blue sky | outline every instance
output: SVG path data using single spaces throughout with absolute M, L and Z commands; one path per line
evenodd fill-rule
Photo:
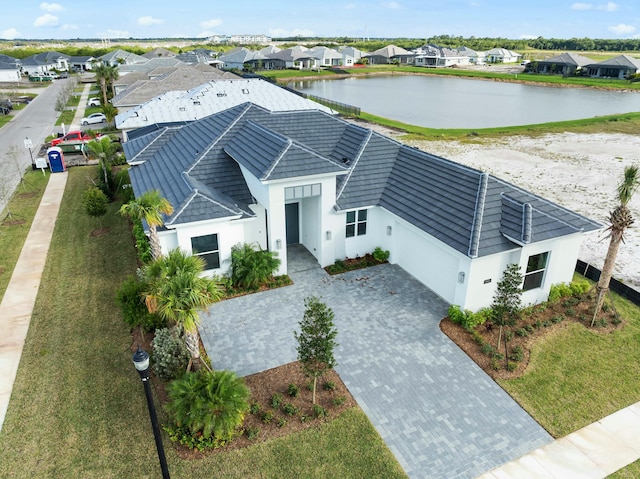
M 640 2 L 636 0 L 581 2 L 557 0 L 443 0 L 437 1 L 421 0 L 369 1 L 347 0 L 318 0 L 310 2 L 271 0 L 183 0 L 109 0 L 99 3 L 82 0 L 47 2 L 24 0 L 3 0 L 0 18 L 0 39 L 26 38 L 31 39 L 190 37 L 204 37 L 216 34 L 265 34 L 273 37 L 292 36 L 402 37 L 422 38 L 443 34 L 468 37 L 534 38 L 540 36 L 548 38 L 640 38 Z

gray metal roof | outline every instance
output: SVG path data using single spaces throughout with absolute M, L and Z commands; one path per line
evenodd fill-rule
M 559 55 L 546 59 L 542 60 L 538 60 L 537 63 L 542 64 L 565 64 L 580 67 L 593 63 L 594 62 L 590 59 L 575 53 L 566 52 Z
M 255 105 L 247 103 L 180 127 L 154 132 L 136 139 L 133 145 L 125 147 L 129 160 L 144 158 L 146 163 L 131 168 L 130 172 L 136 195 L 152 188 L 159 189 L 175 207 L 174 213 L 165 223 L 172 224 L 226 217 L 252 216 L 249 206 L 254 202 L 240 169 L 240 164 L 257 178 L 263 180 L 301 177 L 313 174 L 331 174 L 336 176 L 337 188 L 336 211 L 380 206 L 469 257 L 484 256 L 510 250 L 520 245 L 600 228 L 598 223 L 490 175 L 402 144 L 379 134 L 319 111 L 271 112 Z
M 592 67 L 623 67 L 636 70 L 640 69 L 640 59 L 633 58 L 627 55 L 619 55 L 619 56 L 596 63 L 592 63 L 587 66 Z

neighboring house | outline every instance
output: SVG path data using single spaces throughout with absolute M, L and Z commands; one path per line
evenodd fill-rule
M 622 55 L 597 63 L 593 63 L 583 66 L 588 72 L 588 76 L 600 78 L 613 78 L 622 79 L 627 78 L 631 75 L 637 73 L 640 69 L 640 60 L 634 58 L 627 55 Z
M 118 69 L 119 75 L 123 76 L 135 72 L 150 72 L 159 68 L 186 66 L 186 64 L 175 57 L 155 57 L 157 58 L 148 59 L 144 58 L 144 61 L 136 63 L 118 65 Z
M 297 46 L 286 49 L 268 55 L 268 59 L 277 60 L 284 63 L 284 68 L 288 68 L 304 70 L 311 69 L 316 69 L 320 67 L 319 60 L 311 50 L 303 46 Z
M 158 76 L 153 76 L 153 72 L 149 72 L 152 76 L 151 78 L 137 81 L 118 93 L 110 102 L 119 109 L 120 113 L 123 113 L 134 107 L 141 105 L 163 93 L 179 90 L 186 91 L 212 80 L 224 78 L 240 78 L 235 75 L 210 67 L 208 72 L 204 72 L 185 64 L 177 68 L 172 68 L 167 72 L 163 73 Z
M 21 60 L 22 69 L 25 74 L 33 75 L 36 74 L 42 74 L 53 70 L 64 71 L 68 71 L 69 67 L 68 60 L 69 56 L 55 51 L 48 51 L 35 54 Z
M 205 83 L 187 91 L 171 91 L 158 96 L 139 106 L 117 115 L 115 121 L 116 127 L 121 130 L 126 140 L 130 131 L 158 124 L 164 125 L 190 122 L 247 102 L 251 102 L 270 111 L 290 111 L 316 109 L 332 114 L 332 110 L 320 104 L 302 97 L 270 82 L 260 79 L 237 79 L 235 80 L 216 80 Z
M 429 44 L 419 48 L 415 52 L 414 63 L 416 66 L 433 67 L 450 67 L 456 65 L 470 65 L 470 58 L 457 50 L 439 46 L 433 44 Z
M 150 51 L 143 54 L 142 57 L 149 59 L 161 57 L 175 57 L 177 54 L 172 51 L 165 48 L 159 47 L 157 47 Z
M 238 243 L 255 243 L 278 254 L 281 263 L 278 274 L 287 273 L 287 244 L 302 243 L 323 267 L 346 257 L 362 256 L 378 247 L 391 252 L 389 258 L 447 301 L 474 310 L 489 305 L 507 264 L 519 263 L 525 276 L 523 298 L 524 304 L 546 301 L 551 284 L 571 281 L 583 233 L 600 228 L 597 223 L 488 174 L 399 143 L 380 134 L 319 111 L 274 112 L 246 103 L 180 127 L 155 130 L 123 144 L 129 162 L 135 164 L 129 170 L 135 196 L 156 188 L 175 208 L 159 232 L 163 252 L 179 247 L 206 260 L 208 274 L 223 274 L 229 270 L 231 248 Z
M 106 65 L 112 66 L 127 65 L 139 63 L 144 63 L 148 61 L 148 59 L 142 56 L 133 53 L 118 49 L 117 49 L 97 58 L 102 63 Z
M 0 58 L 0 82 L 20 82 L 22 78 L 19 64 L 15 60 L 9 64 Z
M 176 58 L 183 62 L 187 64 L 195 64 L 202 63 L 208 65 L 213 65 L 219 63 L 217 59 L 217 53 L 211 50 L 201 48 L 191 50 L 177 55 Z
M 310 53 L 318 60 L 319 65 L 324 67 L 347 66 L 353 66 L 353 61 L 349 64 L 343 64 L 343 55 L 336 50 L 323 46 L 317 46 L 310 49 Z
M 98 59 L 92 56 L 69 56 L 68 61 L 69 69 L 75 71 L 80 72 L 91 71 L 96 63 L 100 63 Z
M 481 65 L 485 63 L 486 57 L 486 52 L 479 52 L 464 46 L 456 48 L 460 55 L 467 56 L 471 64 L 476 64 Z
M 360 50 L 354 47 L 340 46 L 342 47 L 338 47 L 338 50 L 341 54 L 343 58 L 343 65 L 348 66 L 359 63 L 362 57 L 367 54 L 367 53 Z
M 525 66 L 525 72 L 532 73 L 546 74 L 573 75 L 575 74 L 587 65 L 592 64 L 592 60 L 578 54 L 566 52 L 559 55 L 543 60 L 536 60 L 532 61 Z
M 254 50 L 250 50 L 244 47 L 240 47 L 231 50 L 218 57 L 219 61 L 223 62 L 223 68 L 228 70 L 235 69 L 242 71 L 245 65 L 255 59 L 257 61 L 266 59 L 267 57 Z
M 389 45 L 370 53 L 363 54 L 363 57 L 368 59 L 369 64 L 390 64 L 396 62 L 400 64 L 412 64 L 415 54 L 395 45 Z
M 486 52 L 486 61 L 490 63 L 519 63 L 522 57 L 522 55 L 516 52 L 507 49 L 501 48 L 494 48 Z

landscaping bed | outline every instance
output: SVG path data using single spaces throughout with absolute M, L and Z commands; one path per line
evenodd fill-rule
M 599 334 L 607 334 L 622 328 L 624 323 L 609 306 L 607 302 L 594 327 L 590 328 L 594 302 L 593 293 L 588 293 L 578 297 L 566 297 L 554 302 L 550 302 L 534 306 L 524 310 L 514 326 L 503 328 L 503 339 L 498 350 L 497 346 L 499 331 L 499 327 L 488 322 L 469 330 L 447 318 L 440 322 L 440 329 L 464 351 L 479 366 L 494 379 L 509 379 L 520 377 L 525 371 L 529 362 L 531 345 L 541 342 L 544 337 L 560 329 L 565 329 L 569 323 L 577 323 Z M 511 370 L 505 369 L 504 350 L 504 334 L 511 338 L 508 342 Z

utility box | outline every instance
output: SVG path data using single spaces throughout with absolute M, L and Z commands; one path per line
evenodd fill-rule
M 51 147 L 47 149 L 47 157 L 49 164 L 51 172 L 52 173 L 62 172 L 66 171 L 66 166 L 64 160 L 64 155 L 60 147 Z

